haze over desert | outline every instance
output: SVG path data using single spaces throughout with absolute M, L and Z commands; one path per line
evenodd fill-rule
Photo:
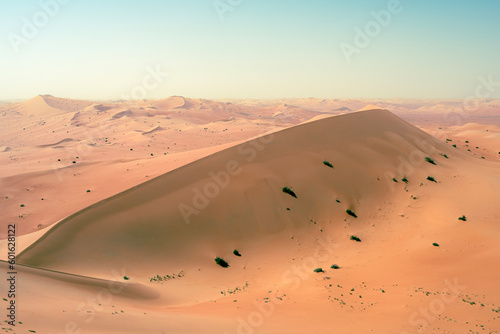
M 500 333 L 500 206 L 500 75 L 498 65 L 498 4 L 492 2 L 442 1 L 433 4 L 407 1 L 310 2 L 302 1 L 103 1 L 32 0 L 1 6 L 0 119 L 0 277 L 1 333 L 86 334 L 155 334 L 398 333 Z

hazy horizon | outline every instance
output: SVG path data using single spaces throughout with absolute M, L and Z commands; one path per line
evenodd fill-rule
M 350 98 L 463 99 L 476 93 L 482 79 L 490 84 L 480 94 L 493 99 L 500 99 L 500 75 L 497 61 L 500 57 L 500 47 L 496 41 L 499 31 L 496 16 L 500 8 L 500 3 L 489 2 L 443 1 L 431 4 L 406 0 L 341 2 L 320 0 L 312 2 L 300 1 L 191 1 L 187 2 L 150 0 L 139 3 L 130 1 L 82 2 L 67 0 L 30 1 L 0 4 L 4 19 L 0 23 L 3 38 L 0 43 L 3 59 L 1 65 L 0 100 L 28 99 L 39 94 L 48 94 L 59 97 L 93 100 L 109 100 L 131 98 L 159 99 L 174 95 L 210 99 L 232 98 L 239 99 L 306 98 Z

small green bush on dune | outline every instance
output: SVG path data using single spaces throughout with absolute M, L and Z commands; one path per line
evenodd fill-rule
M 357 216 L 354 212 L 349 209 L 348 210 L 347 208 L 346 213 L 355 218 L 357 218 Z
M 458 218 L 459 220 L 466 221 L 467 220 L 465 216 L 466 215 L 462 215 L 462 216 Z
M 295 198 L 297 198 L 297 196 L 291 189 L 287 187 L 283 187 L 282 191 L 285 193 L 289 194 L 290 195 Z
M 216 263 L 222 267 L 225 268 L 229 267 L 229 264 L 223 259 L 219 257 L 216 257 L 215 260 Z
M 430 163 L 434 165 L 436 165 L 436 164 L 430 157 L 426 157 L 425 160 Z
M 319 273 L 324 272 L 322 268 L 318 268 L 314 269 L 314 272 Z
M 437 182 L 434 178 L 435 177 L 430 176 L 429 175 L 426 179 L 430 181 L 438 183 Z
M 331 168 L 335 168 L 334 167 L 331 163 L 327 161 L 323 161 L 324 165 L 325 165 Z
M 361 239 L 358 237 L 353 235 L 349 238 L 352 240 L 356 241 L 357 242 L 361 242 Z

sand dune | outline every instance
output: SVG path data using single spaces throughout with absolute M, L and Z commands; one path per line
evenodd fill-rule
M 189 105 L 184 98 L 179 96 L 174 96 L 176 97 L 170 97 L 166 99 L 153 102 L 151 105 L 152 107 L 164 109 L 169 110 L 182 107 L 188 107 Z
M 19 314 L 23 314 L 21 331 L 64 332 L 69 322 L 82 331 L 96 333 L 280 333 L 286 324 L 287 332 L 388 333 L 498 331 L 499 292 L 497 282 L 500 253 L 499 210 L 494 199 L 500 190 L 497 126 L 478 124 L 435 124 L 423 131 L 385 110 L 367 110 L 328 118 L 334 108 L 358 109 L 370 103 L 386 107 L 402 101 L 358 101 L 310 99 L 235 102 L 198 100 L 175 97 L 160 102 L 138 101 L 125 107 L 123 103 L 92 104 L 78 111 L 78 100 L 66 112 L 28 119 L 15 113 L 18 107 L 6 106 L 2 140 L 13 149 L 0 154 L 5 226 L 15 220 L 21 236 L 18 260 L 20 276 Z M 219 267 L 214 260 L 218 255 L 229 262 L 229 268 Z M 112 119 L 115 114 L 127 109 L 133 112 L 130 116 Z M 296 198 L 282 191 L 288 186 Z M 418 101 L 406 101 L 407 105 L 417 106 Z M 0 241 L 0 250 L 7 246 L 5 240 Z
M 281 194 L 281 188 L 288 185 L 297 187 L 298 192 L 309 193 L 307 184 L 321 184 L 330 170 L 323 165 L 323 160 L 329 160 L 343 167 L 344 173 L 334 177 L 331 184 L 322 191 L 335 197 L 341 197 L 346 202 L 344 210 L 332 210 L 333 198 L 312 203 L 308 201 L 298 208 L 300 214 L 294 219 L 303 219 L 308 216 L 331 217 L 344 217 L 346 208 L 356 209 L 361 193 L 364 198 L 379 197 L 387 188 L 387 181 L 374 182 L 378 179 L 386 179 L 387 172 L 398 178 L 404 177 L 394 170 L 399 156 L 408 155 L 414 150 L 420 151 L 426 147 L 434 147 L 438 150 L 450 154 L 448 147 L 435 141 L 431 137 L 384 111 L 367 111 L 313 122 L 276 134 L 271 143 L 263 145 L 262 152 L 257 152 L 255 148 L 240 145 L 191 164 L 86 209 L 63 221 L 39 242 L 20 256 L 22 263 L 58 270 L 79 273 L 78 270 L 89 270 L 89 266 L 98 266 L 105 270 L 111 264 L 93 257 L 122 247 L 123 262 L 113 257 L 113 264 L 134 263 L 133 258 L 137 258 L 137 265 L 148 266 L 142 259 L 147 257 L 155 260 L 154 266 L 165 261 L 164 257 L 150 253 L 147 248 L 139 247 L 135 240 L 148 240 L 147 245 L 160 254 L 174 254 L 178 248 L 195 247 L 196 242 L 214 244 L 224 241 L 219 239 L 221 230 L 233 231 L 235 238 L 251 239 L 261 232 L 256 225 L 273 234 L 309 223 L 286 219 L 290 215 Z M 196 189 L 205 189 L 210 181 L 209 173 L 225 172 L 227 162 L 236 161 L 239 165 L 248 160 L 254 160 L 241 172 L 249 177 L 235 177 L 218 197 L 212 200 L 203 215 L 191 213 L 199 211 L 192 204 Z M 251 207 L 275 208 L 259 218 L 246 213 Z M 204 252 L 185 259 L 179 258 L 181 262 L 196 263 L 198 257 L 202 258 Z M 225 217 L 232 217 L 240 223 L 216 219 L 223 212 Z M 65 265 L 71 257 L 79 265 L 73 269 Z M 318 170 L 310 175 L 297 176 L 300 170 Z M 302 156 L 302 166 L 298 168 L 293 156 Z M 116 245 L 109 242 L 112 237 L 107 232 L 122 242 Z M 255 192 L 254 185 L 259 183 L 266 187 Z M 231 197 L 235 205 L 228 209 L 226 203 Z M 175 240 L 168 238 L 172 229 L 176 231 Z M 256 180 L 249 176 L 260 175 L 265 169 L 265 173 Z M 369 126 L 374 123 L 383 125 L 376 128 Z M 92 250 L 89 255 L 83 250 L 88 248 Z M 261 141 L 272 141 L 265 136 Z M 374 183 L 373 189 L 365 186 Z M 273 212 L 281 206 L 281 212 Z M 199 198 L 201 203 L 206 195 Z M 191 223 L 186 225 L 185 218 Z M 94 273 L 99 269 L 91 268 Z M 362 168 L 369 165 L 370 169 Z M 431 155 L 425 152 L 421 155 Z
M 49 144 L 39 145 L 39 147 L 45 147 L 56 146 L 61 144 L 75 141 L 74 139 L 70 138 L 66 138 L 64 139 L 57 141 L 59 142 Z
M 126 111 L 121 111 L 117 113 L 112 116 L 113 119 L 116 119 L 124 117 L 128 117 L 133 115 L 133 112 L 130 110 L 124 110 Z
M 95 104 L 94 102 L 81 100 L 67 99 L 63 98 L 59 98 L 49 95 L 40 95 L 46 104 L 56 109 L 61 110 L 65 112 L 75 112 L 81 110 Z
M 383 108 L 382 108 L 376 105 L 370 104 L 371 105 L 367 105 L 362 108 L 361 107 L 358 111 L 370 110 L 377 109 L 385 109 Z

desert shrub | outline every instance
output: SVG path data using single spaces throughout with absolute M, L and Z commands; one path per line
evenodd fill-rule
M 449 159 L 449 157 L 445 154 L 440 154 L 447 159 Z
M 466 221 L 467 220 L 465 216 L 466 215 L 462 215 L 462 216 L 458 218 L 459 220 Z
M 403 180 L 402 181 L 407 184 L 409 182 L 407 178 L 405 177 L 401 179 Z
M 342 202 L 338 199 L 336 199 L 337 204 L 338 203 L 340 203 Z
M 131 279 L 127 276 L 124 276 L 123 278 L 124 280 L 128 280 Z
M 437 182 L 434 178 L 435 177 L 430 176 L 429 175 L 426 179 L 430 181 L 438 183 Z
M 359 237 L 352 235 L 350 238 L 350 240 L 353 240 L 357 242 L 361 242 L 361 239 Z
M 177 274 L 173 273 L 172 275 L 167 275 L 161 276 L 157 274 L 157 275 L 150 278 L 150 282 L 161 282 L 184 277 L 184 271 L 182 271 Z
M 289 188 L 288 187 L 284 187 L 282 190 L 283 192 L 288 194 L 295 198 L 297 198 L 296 194 Z
M 235 249 L 233 252 L 233 254 L 237 256 L 241 256 L 241 255 L 238 250 Z
M 430 157 L 426 157 L 425 160 L 430 163 L 434 165 L 436 165 L 436 164 Z
M 229 264 L 223 259 L 219 257 L 216 257 L 215 260 L 216 263 L 222 267 L 225 268 L 229 267 Z
M 457 148 L 457 145 L 455 144 L 451 145 L 455 148 Z
M 433 246 L 438 247 L 439 247 L 439 244 L 437 243 L 433 243 Z
M 399 181 L 395 178 L 391 179 L 396 183 Z
M 327 161 L 323 161 L 324 165 L 325 165 L 331 168 L 335 168 L 334 167 L 331 163 Z
M 319 273 L 324 272 L 322 268 L 318 268 L 314 269 L 314 272 Z
M 346 213 L 355 218 L 357 218 L 357 216 L 354 212 L 349 209 L 348 210 L 347 208 Z
M 20 207 L 25 207 L 25 205 L 23 204 L 21 204 Z
M 339 269 L 340 268 L 337 264 L 333 264 L 330 268 L 335 269 Z
M 92 191 L 90 190 L 85 191 L 88 193 Z

